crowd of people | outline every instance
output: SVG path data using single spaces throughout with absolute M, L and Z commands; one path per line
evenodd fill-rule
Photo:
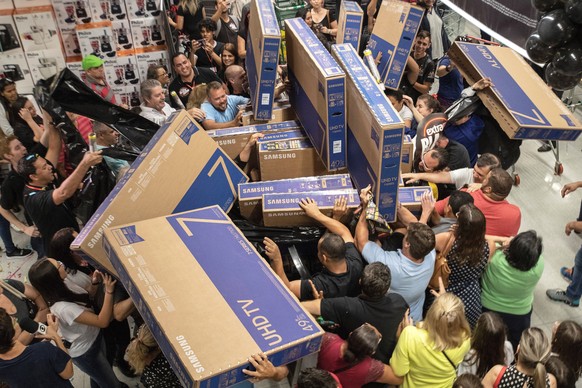
M 299 204 L 306 214 L 326 229 L 314 252 L 323 268 L 309 279 L 291 279 L 278 244 L 266 236 L 264 240 L 265 258 L 277 275 L 310 314 L 319 317 L 326 330 L 315 368 L 306 369 L 299 375 L 298 388 L 347 387 L 399 385 L 405 387 L 573 387 L 582 374 L 582 325 L 573 321 L 557 322 L 551 336 L 531 325 L 534 290 L 544 270 L 543 240 L 534 230 L 520 232 L 522 211 L 507 200 L 514 183 L 501 158 L 482 144 L 489 120 L 482 111 L 468 110 L 446 123 L 440 133 L 428 136 L 422 123 L 457 102 L 492 85 L 486 78 L 466 88 L 461 74 L 446 54 L 450 44 L 434 0 L 418 1 L 426 10 L 399 90 L 386 90 L 386 95 L 398 111 L 417 148 L 412 172 L 401 174 L 406 184 L 433 185 L 436 195 L 423 195 L 421 213 L 416 215 L 400 204 L 389 234 L 370 233 L 371 187 L 361 189 L 361 204 L 351 223 L 340 222 L 351 216 L 340 199 L 331 218 L 323 214 L 313 200 L 306 198 Z M 74 214 L 76 192 L 88 172 L 103 162 L 118 179 L 129 169 L 129 162 L 101 153 L 119 143 L 120 133 L 105 124 L 69 112 L 68 117 L 88 145 L 94 133 L 95 147 L 72 165 L 60 132 L 47 110 L 38 114 L 31 99 L 19 95 L 14 80 L 0 79 L 0 156 L 9 168 L 0 188 L 0 234 L 7 257 L 27 257 L 35 251 L 39 259 L 30 267 L 27 284 L 13 280 L 0 281 L 0 381 L 12 387 L 70 387 L 74 364 L 90 377 L 92 387 L 123 387 L 112 366 L 131 377 L 138 375 L 145 387 L 181 387 L 179 380 L 122 285 L 71 250 L 70 245 L 82 226 Z M 198 0 L 180 0 L 169 23 L 183 35 L 182 51 L 171 57 L 171 68 L 152 64 L 140 86 L 142 104 L 133 111 L 161 126 L 175 110 L 185 110 L 206 130 L 239 126 L 250 97 L 245 68 L 249 7 L 247 0 L 216 0 L 214 13 L 209 17 Z M 309 0 L 308 6 L 297 11 L 328 50 L 335 41 L 339 3 L 327 4 L 322 0 Z M 103 59 L 90 55 L 83 58 L 84 82 L 104 100 L 128 109 L 116 97 L 106 79 Z M 578 308 L 582 289 L 582 247 L 570 268 L 561 268 L 561 274 L 572 283 L 565 289 L 546 290 L 549 299 Z M 285 379 L 289 374 L 289 365 L 274 366 L 264 354 L 249 355 L 250 368 L 243 370 L 252 381 Z M 279 65 L 275 99 L 287 101 L 288 80 L 285 67 Z M 377 19 L 379 1 L 369 2 L 362 37 L 368 37 Z M 244 168 L 261 134 L 254 134 L 234 162 Z M 12 240 L 11 224 L 29 236 L 31 249 L 16 246 Z M 582 205 L 578 219 L 566 224 L 566 234 L 582 232 Z M 434 279 L 436 263 L 445 258 L 449 276 Z M 582 187 L 581 181 L 563 187 L 562 197 Z M 435 77 L 440 78 L 437 97 L 429 94 Z M 133 340 L 129 318 L 135 323 Z

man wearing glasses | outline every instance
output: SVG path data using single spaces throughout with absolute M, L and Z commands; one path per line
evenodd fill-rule
M 33 154 L 28 155 L 19 160 L 17 167 L 17 172 L 22 175 L 26 182 L 24 190 L 24 208 L 34 222 L 43 239 L 44 245 L 46 251 L 53 235 L 62 228 L 70 227 L 79 232 L 79 226 L 73 213 L 72 207 L 66 203 L 76 192 L 89 169 L 102 161 L 101 151 L 96 152 L 86 152 L 76 169 L 57 188 L 53 183 L 55 179 L 54 165 L 57 163 L 58 153 L 47 153 L 46 158 Z M 50 122 L 45 114 L 45 128 L 51 131 L 58 131 Z

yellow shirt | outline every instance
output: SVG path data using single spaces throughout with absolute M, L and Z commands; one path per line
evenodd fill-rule
M 442 352 L 434 350 L 432 343 L 429 339 L 427 330 L 419 329 L 414 326 L 408 326 L 403 330 L 391 359 L 390 364 L 395 374 L 399 376 L 404 376 L 403 388 L 420 388 L 424 387 L 431 388 L 447 388 L 451 387 L 456 377 L 456 371 Z M 468 337 L 459 348 L 445 350 L 446 354 L 455 365 L 459 365 L 470 348 L 470 340 Z

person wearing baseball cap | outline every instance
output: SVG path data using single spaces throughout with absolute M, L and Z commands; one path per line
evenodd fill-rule
M 117 102 L 114 94 L 107 82 L 105 77 L 104 66 L 104 61 L 100 58 L 92 54 L 91 54 L 84 57 L 82 61 L 82 68 L 85 72 L 86 76 L 84 82 L 94 91 L 107 101 L 117 105 Z

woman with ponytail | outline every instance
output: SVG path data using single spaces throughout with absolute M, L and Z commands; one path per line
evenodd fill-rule
M 339 379 L 343 387 L 347 388 L 358 387 L 371 382 L 399 385 L 403 380 L 394 375 L 390 366 L 370 357 L 375 353 L 382 337 L 378 330 L 372 325 L 365 323 L 350 333 L 348 339 L 344 340 L 335 334 L 325 333 L 318 359 L 317 367 L 335 374 Z
M 540 328 L 533 327 L 525 330 L 523 333 L 517 349 L 517 364 L 508 367 L 501 365 L 497 365 L 490 370 L 482 381 L 485 388 L 521 388 L 525 387 L 530 388 L 557 388 L 556 378 L 547 372 L 545 365 L 551 354 L 551 345 L 548 338 Z
M 127 349 L 126 354 L 127 359 L 131 367 L 135 370 L 136 374 L 141 375 L 140 382 L 147 388 L 181 388 L 182 386 L 163 354 L 151 332 L 145 324 L 142 324 L 138 330 L 137 336 L 130 344 Z

